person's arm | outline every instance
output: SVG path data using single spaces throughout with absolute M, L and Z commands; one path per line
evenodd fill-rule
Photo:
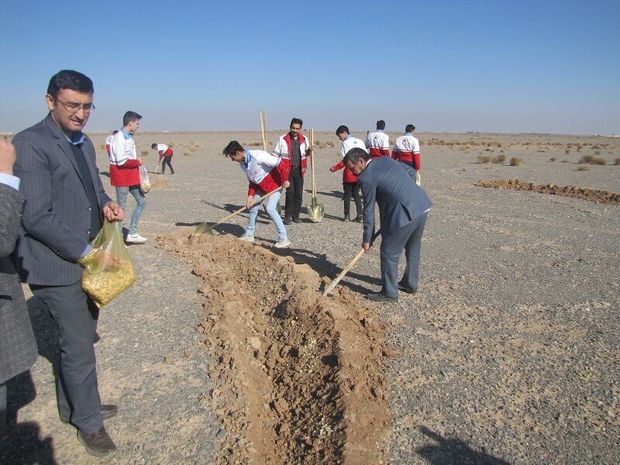
M 359 183 L 361 188 L 364 200 L 363 207 L 363 235 L 362 248 L 367 251 L 369 250 L 372 244 L 372 238 L 375 228 L 375 214 L 376 192 L 376 184 L 367 180 L 359 179 Z
M 344 164 L 342 160 L 331 167 L 330 168 L 330 172 L 335 172 L 340 170 L 344 168 Z
M 18 190 L 20 181 L 18 177 L 13 176 L 13 165 L 15 161 L 15 150 L 12 144 L 0 139 L 0 257 L 5 257 L 12 253 L 18 236 L 19 227 L 21 222 L 24 199 L 22 195 Z

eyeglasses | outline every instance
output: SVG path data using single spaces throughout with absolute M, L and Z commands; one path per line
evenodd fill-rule
M 63 107 L 70 113 L 77 113 L 81 108 L 85 113 L 89 113 L 96 109 L 93 103 L 82 104 L 74 102 L 64 102 L 58 99 L 55 100 L 64 106 Z

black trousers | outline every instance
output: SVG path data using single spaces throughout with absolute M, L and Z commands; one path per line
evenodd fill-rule
M 350 218 L 350 202 L 352 196 L 354 200 L 356 207 L 356 217 L 362 216 L 362 204 L 359 185 L 356 181 L 355 183 L 343 183 L 344 197 L 344 214 L 345 218 Z
M 303 192 L 303 185 L 304 181 L 300 167 L 292 167 L 288 178 L 290 185 L 286 191 L 285 206 L 285 218 L 298 219 L 301 211 Z
M 58 328 L 59 361 L 56 371 L 56 391 L 59 414 L 70 418 L 71 423 L 84 433 L 93 433 L 103 427 L 101 415 L 101 404 L 98 388 L 94 343 L 99 313 L 98 309 L 92 300 L 83 290 L 79 281 L 70 286 L 30 286 L 35 297 L 41 299 L 46 305 Z
M 165 166 L 168 165 L 172 174 L 174 174 L 174 170 L 171 164 L 171 162 L 172 156 L 164 156 L 162 162 L 162 174 L 165 173 Z

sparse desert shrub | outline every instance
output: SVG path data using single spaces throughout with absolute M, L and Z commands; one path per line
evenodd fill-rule
M 594 155 L 596 156 L 600 156 L 601 154 L 600 150 L 595 150 Z
M 606 165 L 606 161 L 602 158 L 598 156 L 588 155 L 586 155 L 581 158 L 579 162 L 580 164 L 601 165 Z
M 565 152 L 566 155 L 569 155 L 570 154 L 570 150 L 568 149 L 566 149 Z
M 506 159 L 505 155 L 501 155 L 497 156 L 492 159 L 492 163 L 497 164 L 502 164 Z
M 478 156 L 477 159 L 478 163 L 483 164 L 492 162 L 491 161 L 491 157 L 485 156 Z
M 555 157 L 551 157 L 549 161 L 551 162 L 555 162 L 556 160 L 556 158 Z
M 590 169 L 589 166 L 585 165 L 583 166 L 581 166 L 577 168 L 577 171 L 588 171 Z
M 615 163 L 613 164 L 617 165 L 620 165 L 620 157 L 619 157 L 615 159 Z
M 576 149 L 578 153 L 579 151 L 580 153 L 582 146 L 581 144 L 577 144 L 577 145 Z
M 142 150 L 144 151 L 141 151 L 141 154 L 142 156 L 146 156 L 150 153 L 146 150 Z
M 511 167 L 512 166 L 518 166 L 524 163 L 522 159 L 517 157 L 512 157 L 514 158 L 511 158 L 509 163 Z

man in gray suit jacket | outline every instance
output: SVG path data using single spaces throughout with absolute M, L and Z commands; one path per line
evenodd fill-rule
M 13 251 L 17 239 L 19 227 L 21 221 L 24 199 L 18 190 L 20 179 L 12 175 L 15 158 L 15 151 L 13 145 L 0 139 L 0 438 L 3 434 L 6 420 L 7 393 L 6 382 L 18 374 L 27 370 L 33 365 L 37 357 L 37 347 L 22 290 L 15 268 L 9 256 Z
M 370 249 L 375 227 L 375 203 L 379 205 L 382 241 L 380 250 L 382 285 L 381 292 L 368 294 L 366 298 L 376 301 L 398 301 L 398 290 L 413 294 L 417 292 L 418 282 L 421 241 L 428 212 L 432 205 L 424 190 L 415 184 L 413 170 L 403 163 L 384 157 L 371 159 L 368 153 L 361 149 L 355 148 L 345 154 L 344 163 L 358 178 L 364 197 L 363 219 L 364 227 L 362 248 L 366 251 Z M 402 279 L 397 284 L 399 259 L 404 248 L 406 257 L 406 269 Z
M 96 164 L 96 154 L 92 142 L 82 131 L 93 109 L 93 82 L 86 76 L 76 71 L 64 70 L 51 77 L 45 98 L 50 113 L 43 121 L 17 134 L 13 139 L 17 152 L 14 173 L 21 178 L 21 188 L 26 201 L 17 249 L 17 265 L 22 280 L 28 283 L 35 297 L 45 302 L 58 327 L 60 356 L 56 385 L 59 414 L 62 421 L 71 423 L 78 428 L 78 438 L 91 454 L 101 456 L 113 454 L 117 449 L 106 431 L 102 420 L 116 414 L 118 408 L 113 405 L 102 405 L 99 397 L 94 346 L 98 316 L 98 309 L 81 287 L 82 267 L 78 261 L 91 251 L 89 244 L 102 227 L 102 215 L 110 221 L 123 220 L 123 210 L 104 193 Z

